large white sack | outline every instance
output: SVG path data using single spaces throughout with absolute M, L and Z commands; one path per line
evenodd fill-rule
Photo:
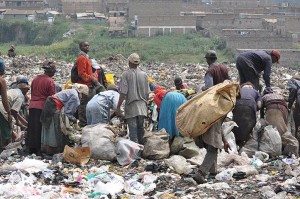
M 107 160 L 111 161 L 115 159 L 116 157 L 114 139 L 114 133 L 109 129 L 109 125 L 100 123 L 101 124 L 90 125 L 86 126 L 82 129 L 82 133 L 81 142 L 82 146 L 89 146 L 91 150 L 91 157 L 95 159 Z

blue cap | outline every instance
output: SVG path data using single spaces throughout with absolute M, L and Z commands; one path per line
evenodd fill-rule
M 24 83 L 28 85 L 29 83 L 28 84 L 28 79 L 25 77 L 22 78 L 17 81 L 17 85 L 18 84 Z
M 2 73 L 5 69 L 5 64 L 3 59 L 0 59 L 0 71 L 2 71 Z

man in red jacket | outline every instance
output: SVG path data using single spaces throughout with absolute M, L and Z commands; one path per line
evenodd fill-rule
M 78 109 L 79 125 L 79 126 L 84 127 L 86 124 L 86 106 L 89 100 L 94 96 L 96 91 L 96 87 L 100 86 L 100 85 L 96 78 L 93 76 L 92 67 L 88 54 L 90 46 L 88 42 L 80 42 L 79 45 L 80 50 L 81 50 L 79 55 L 77 59 L 77 67 L 79 79 L 77 83 L 86 84 L 89 88 L 89 95 L 87 96 L 83 96 L 80 101 L 80 105 Z

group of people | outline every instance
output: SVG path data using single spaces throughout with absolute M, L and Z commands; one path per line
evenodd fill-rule
M 155 94 L 153 98 L 158 123 L 157 130 L 164 129 L 169 135 L 171 143 L 175 136 L 182 136 L 176 127 L 175 121 L 177 109 L 195 94 L 195 90 L 190 90 L 180 77 L 175 78 L 173 88 L 167 89 L 149 80 L 147 74 L 139 68 L 140 58 L 135 52 L 128 57 L 128 70 L 123 72 L 117 85 L 107 83 L 103 69 L 99 66 L 95 60 L 90 59 L 88 54 L 90 46 L 88 42 L 79 43 L 80 53 L 76 61 L 76 65 L 78 73 L 78 81 L 73 83 L 70 88 L 63 90 L 57 90 L 53 77 L 57 69 L 56 62 L 47 61 L 43 64 L 44 74 L 37 75 L 33 80 L 30 87 L 27 78 L 19 78 L 11 89 L 7 91 L 6 81 L 2 77 L 6 71 L 4 61 L 0 58 L 0 87 L 2 103 L 0 105 L 0 146 L 4 148 L 14 137 L 12 133 L 12 116 L 19 127 L 27 130 L 26 145 L 29 153 L 41 154 L 42 153 L 53 154 L 61 152 L 68 141 L 67 136 L 63 131 L 67 122 L 76 125 L 78 120 L 79 127 L 101 123 L 109 123 L 112 116 L 110 111 L 113 110 L 115 116 L 124 118 L 128 127 L 130 140 L 140 144 L 144 144 L 144 122 L 148 112 L 149 95 L 151 91 Z M 284 149 L 284 154 L 298 153 L 299 147 L 298 141 L 288 130 L 288 117 L 290 109 L 294 110 L 296 130 L 299 130 L 300 123 L 299 119 L 300 109 L 300 78 L 296 77 L 290 80 L 287 87 L 290 92 L 287 104 L 280 89 L 272 88 L 270 79 L 272 64 L 280 61 L 280 52 L 276 50 L 269 51 L 256 50 L 242 53 L 237 57 L 236 64 L 239 75 L 240 90 L 233 112 L 233 120 L 239 125 L 233 129 L 237 144 L 241 149 L 249 138 L 256 123 L 258 109 L 268 123 L 276 127 L 282 137 L 284 146 L 294 146 L 294 148 L 288 147 Z M 209 128 L 207 132 L 200 136 L 195 138 L 195 143 L 202 147 L 206 147 L 207 153 L 202 164 L 195 172 L 194 179 L 199 183 L 203 183 L 208 173 L 215 174 L 218 150 L 223 148 L 227 151 L 229 146 L 222 132 L 222 124 L 226 116 L 226 114 Z M 228 67 L 217 62 L 217 54 L 214 50 L 210 50 L 204 55 L 208 66 L 204 79 L 205 85 L 200 89 L 204 91 L 226 80 L 231 80 Z M 261 71 L 265 84 L 264 90 L 259 81 Z M 29 115 L 24 114 L 24 104 L 28 103 Z M 26 94 L 31 88 L 31 96 L 30 100 Z

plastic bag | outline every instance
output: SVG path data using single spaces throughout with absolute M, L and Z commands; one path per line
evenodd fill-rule
M 188 163 L 184 157 L 177 155 L 175 155 L 170 158 L 165 160 L 165 162 L 168 166 L 173 168 L 178 174 L 187 174 L 191 172 L 192 170 L 192 166 Z
M 232 133 L 232 129 L 235 127 L 239 127 L 238 126 L 234 121 L 230 121 L 228 122 L 224 122 L 222 125 L 223 132 L 226 140 L 228 143 L 230 147 L 232 152 L 234 153 L 238 153 L 236 142 L 236 141 L 233 131 Z
M 270 125 L 269 125 L 264 128 L 264 132 L 260 140 L 259 149 L 260 150 L 264 152 L 269 154 L 269 155 L 274 157 L 275 156 L 281 155 L 282 151 L 282 143 L 280 134 L 277 129 Z
M 144 146 L 129 140 L 120 138 L 117 143 L 116 147 L 116 151 L 115 151 L 118 163 L 123 166 L 126 165 L 127 165 L 135 161 L 136 160 L 141 159 L 141 155 L 142 151 L 144 148 Z
M 125 182 L 124 190 L 128 193 L 132 193 L 131 194 L 143 196 L 145 187 L 144 186 L 144 185 L 137 181 L 138 180 L 132 179 Z
M 115 159 L 116 159 L 115 147 L 114 140 L 114 133 L 109 129 L 109 125 L 105 124 L 97 124 L 93 125 L 89 125 L 83 128 L 82 131 L 81 142 L 83 147 L 89 146 L 91 151 L 91 157 L 95 159 L 107 160 L 111 161 Z
M 30 173 L 37 172 L 41 171 L 47 168 L 49 164 L 42 162 L 44 161 L 33 159 L 26 158 L 21 162 L 20 162 L 13 164 L 13 166 L 20 170 L 24 170 Z
M 170 151 L 169 140 L 169 136 L 165 130 L 166 129 L 162 129 L 158 132 L 146 132 L 144 138 L 145 143 L 144 144 L 144 149 L 142 155 L 144 158 L 151 159 L 155 160 L 162 159 L 169 157 Z
M 232 181 L 233 179 L 232 177 L 234 173 L 235 173 L 238 171 L 234 168 L 229 168 L 231 169 L 227 169 L 221 172 L 215 176 L 215 179 L 219 181 Z

